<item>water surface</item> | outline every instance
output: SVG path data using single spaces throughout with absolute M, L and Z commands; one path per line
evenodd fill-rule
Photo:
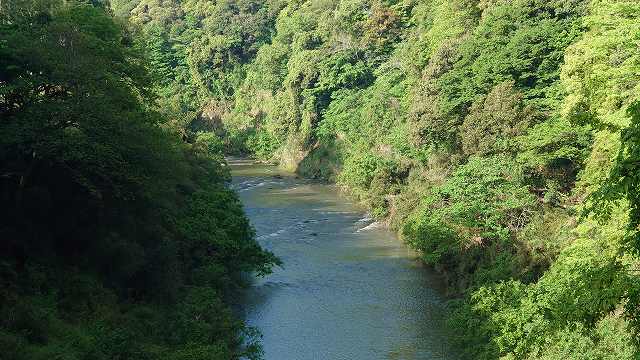
M 234 189 L 238 192 L 257 234 L 259 242 L 282 259 L 284 266 L 265 278 L 257 279 L 247 292 L 243 310 L 247 323 L 262 331 L 265 360 L 308 360 L 453 359 L 448 350 L 442 322 L 443 298 L 436 289 L 438 281 L 416 261 L 415 255 L 402 244 L 393 233 L 379 226 L 338 193 L 334 186 L 314 183 L 279 171 L 274 167 L 237 160 L 231 162 Z

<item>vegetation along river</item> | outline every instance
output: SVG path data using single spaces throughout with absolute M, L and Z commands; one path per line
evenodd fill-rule
M 379 226 L 339 194 L 335 186 L 320 184 L 297 178 L 270 166 L 254 164 L 245 160 L 234 160 L 229 162 L 232 168 L 233 184 L 256 231 L 259 242 L 281 258 L 285 265 L 264 278 L 256 279 L 247 293 L 243 309 L 247 323 L 262 331 L 265 360 L 352 360 L 401 359 L 454 359 L 447 346 L 443 323 L 443 298 L 436 289 L 438 283 L 431 274 L 419 264 L 413 253 L 399 241 L 393 233 Z

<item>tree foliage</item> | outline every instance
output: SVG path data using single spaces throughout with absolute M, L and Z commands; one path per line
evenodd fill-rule
M 225 299 L 231 290 L 239 286 L 241 272 L 268 273 L 272 265 L 279 263 L 274 255 L 261 249 L 235 195 L 225 186 L 228 178 L 222 162 L 221 141 L 211 134 L 199 134 L 193 143 L 184 142 L 157 105 L 154 90 L 159 86 L 148 73 L 146 64 L 157 65 L 167 58 L 155 58 L 149 63 L 129 32 L 111 17 L 104 4 L 47 1 L 11 1 L 0 4 L 0 196 L 3 205 L 0 224 L 0 351 L 2 359 L 82 358 L 103 359 L 123 358 L 132 359 L 198 358 L 217 359 L 256 358 L 260 352 L 254 333 L 232 314 Z M 167 55 L 162 43 L 157 43 L 157 54 Z M 167 72 L 175 70 L 170 66 L 159 70 Z
M 496 0 L 414 1 L 338 0 L 289 2 L 277 16 L 270 43 L 260 47 L 254 61 L 250 62 L 225 123 L 240 149 L 308 175 L 335 180 L 377 217 L 386 219 L 401 232 L 403 239 L 421 252 L 423 259 L 444 274 L 451 292 L 461 296 L 452 318 L 467 358 L 474 359 L 580 358 L 632 358 L 635 354 L 635 304 L 635 278 L 628 275 L 637 260 L 624 241 L 627 211 L 634 217 L 633 144 L 637 138 L 627 108 L 638 100 L 638 7 L 635 1 L 579 0 Z M 589 210 L 611 215 L 600 221 L 597 214 L 579 216 Z
M 0 342 L 11 349 L 61 346 L 65 327 L 85 349 L 121 349 L 120 357 L 140 357 L 170 349 L 169 358 L 239 357 L 242 335 L 253 336 L 229 314 L 223 296 L 243 270 L 264 273 L 278 260 L 257 246 L 236 199 L 225 187 L 222 151 L 248 154 L 312 176 L 334 180 L 379 218 L 388 220 L 427 263 L 441 271 L 457 300 L 452 301 L 451 323 L 464 359 L 631 359 L 637 357 L 639 290 L 637 282 L 638 230 L 637 167 L 640 6 L 633 0 L 385 0 L 268 1 L 250 0 L 112 0 L 111 9 L 127 30 L 105 13 L 106 3 L 65 5 L 34 1 L 4 1 L 0 44 L 1 186 L 5 208 L 2 234 L 7 239 L 1 264 L 3 307 L 20 315 L 2 323 Z M 71 325 L 63 315 L 80 308 L 120 309 L 124 300 L 135 304 L 131 313 L 100 312 L 100 321 Z M 42 270 L 62 257 L 72 259 L 73 268 L 59 267 L 70 281 L 42 287 L 55 279 Z M 143 331 L 164 319 L 167 331 Z M 245 352 L 257 354 L 250 340 Z

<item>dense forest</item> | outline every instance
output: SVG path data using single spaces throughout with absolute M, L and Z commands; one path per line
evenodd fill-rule
M 148 70 L 145 49 L 122 22 L 115 19 L 103 3 L 24 0 L 0 2 L 0 212 L 0 360 L 37 359 L 257 359 L 261 352 L 256 332 L 238 320 L 229 307 L 228 298 L 243 284 L 242 275 L 247 272 L 266 274 L 279 260 L 259 247 L 236 195 L 226 186 L 229 176 L 222 160 L 220 141 L 209 133 L 185 127 L 166 115 L 158 100 L 157 84 Z
M 198 114 L 224 142 L 227 151 L 248 154 L 309 176 L 335 182 L 400 233 L 403 240 L 422 252 L 424 261 L 443 273 L 452 297 L 450 323 L 466 359 L 634 359 L 639 327 L 637 263 L 638 249 L 637 142 L 638 110 L 634 106 L 640 94 L 640 4 L 635 1 L 593 0 L 455 0 L 393 1 L 367 0 L 259 1 L 255 0 L 173 1 L 142 0 L 116 3 L 116 15 L 129 18 L 146 40 L 159 77 L 170 80 L 164 84 L 165 100 L 175 112 Z
M 255 333 L 233 317 L 226 300 L 241 283 L 242 272 L 268 273 L 278 259 L 258 246 L 236 196 L 224 185 L 228 179 L 222 154 L 239 154 L 278 164 L 303 176 L 335 182 L 419 252 L 424 262 L 443 275 L 451 298 L 449 324 L 463 359 L 634 359 L 640 356 L 640 282 L 638 276 L 640 247 L 640 3 L 635 0 L 129 0 L 97 1 L 11 0 L 0 4 L 0 196 L 3 203 L 0 230 L 0 348 L 8 359 L 73 358 L 229 359 L 260 356 Z

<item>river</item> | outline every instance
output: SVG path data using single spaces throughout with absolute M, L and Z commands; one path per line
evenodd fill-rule
M 282 259 L 285 264 L 267 277 L 256 279 L 248 290 L 242 307 L 246 323 L 262 331 L 265 360 L 301 360 L 454 359 L 447 344 L 443 324 L 444 300 L 437 288 L 436 278 L 417 261 L 415 255 L 401 243 L 393 233 L 376 224 L 346 199 L 338 194 L 336 187 L 296 178 L 271 166 L 254 164 L 246 160 L 234 160 L 230 162 L 234 186 L 256 231 L 259 242 Z

